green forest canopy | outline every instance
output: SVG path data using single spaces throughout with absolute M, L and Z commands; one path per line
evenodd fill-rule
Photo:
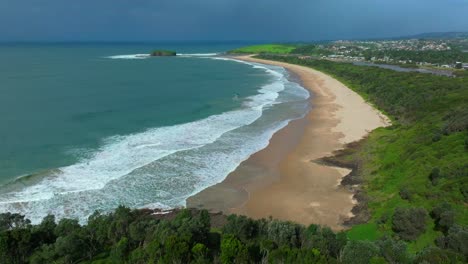
M 77 220 L 63 219 L 56 223 L 54 216 L 47 216 L 39 225 L 32 225 L 24 217 L 14 214 L 0 214 L 0 263 L 125 263 L 259 263 L 450 263 L 461 263 L 467 259 L 466 243 L 468 229 L 453 225 L 440 240 L 440 247 L 429 247 L 414 254 L 407 250 L 407 244 L 402 240 L 388 236 L 375 241 L 363 240 L 349 240 L 344 232 L 335 233 L 330 228 L 313 225 L 306 227 L 295 223 L 273 220 L 255 220 L 242 216 L 232 215 L 223 219 L 223 225 L 213 226 L 214 219 L 220 217 L 204 211 L 186 209 L 170 216 L 155 216 L 151 210 L 132 210 L 120 206 L 115 212 L 105 215 L 97 213 L 90 216 L 86 225 L 80 225 Z M 410 230 L 412 223 L 405 223 Z

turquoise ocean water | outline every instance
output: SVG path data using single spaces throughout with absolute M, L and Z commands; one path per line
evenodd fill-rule
M 60 217 L 77 217 L 83 221 L 95 210 L 108 211 L 122 204 L 133 208 L 148 207 L 171 207 L 184 206 L 186 198 L 213 184 L 220 182 L 244 160 L 267 145 L 272 135 L 291 120 L 303 116 L 308 109 L 308 93 L 298 84 L 289 80 L 287 72 L 282 68 L 241 62 L 215 56 L 237 46 L 224 44 L 8 44 L 0 45 L 0 212 L 20 212 L 36 222 L 49 213 Z M 151 58 L 145 55 L 154 48 L 166 48 L 179 51 L 180 56 Z

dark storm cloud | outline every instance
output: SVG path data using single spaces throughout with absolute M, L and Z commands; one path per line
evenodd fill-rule
M 303 40 L 380 37 L 439 31 L 468 31 L 468 0 L 287 0 L 125 0 L 0 0 L 0 41 L 52 40 L 56 41 L 79 40 L 87 41 L 98 40 L 110 41 L 177 40 Z

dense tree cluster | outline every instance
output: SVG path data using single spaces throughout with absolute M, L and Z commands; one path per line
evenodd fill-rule
M 334 54 L 332 51 L 322 48 L 318 45 L 302 45 L 291 51 L 291 54 L 310 55 L 315 56 L 325 56 Z
M 451 111 L 443 118 L 444 122 L 444 127 L 443 125 L 442 131 L 444 135 L 447 135 L 458 132 L 468 131 L 468 107 L 462 107 L 458 108 Z
M 163 219 L 156 216 L 147 210 L 132 210 L 120 206 L 114 213 L 106 214 L 96 213 L 89 217 L 87 225 L 80 225 L 77 220 L 62 219 L 56 223 L 54 216 L 46 216 L 39 225 L 33 225 L 20 214 L 0 214 L 0 263 L 163 263 L 357 263 L 421 263 L 415 260 L 423 259 L 429 263 L 439 263 L 433 260 L 445 259 L 452 261 L 463 261 L 468 252 L 466 242 L 468 230 L 457 226 L 451 228 L 444 237 L 439 239 L 440 248 L 426 250 L 417 254 L 410 253 L 404 241 L 389 237 L 385 237 L 376 241 L 349 240 L 344 232 L 336 233 L 326 227 L 311 225 L 307 227 L 293 223 L 268 219 L 255 220 L 242 216 L 230 215 L 223 227 L 212 229 L 210 215 L 207 211 L 189 210 L 182 210 L 171 218 Z
M 398 208 L 395 212 L 393 216 L 392 223 L 392 228 L 402 239 L 407 240 L 414 240 L 425 231 L 426 228 L 427 214 L 426 210 L 422 208 Z
M 424 62 L 436 64 L 453 64 L 456 62 L 464 62 L 468 61 L 468 53 L 463 52 L 459 50 L 453 49 L 455 50 L 440 51 L 432 50 L 422 51 L 400 50 L 376 50 L 370 49 L 362 52 L 362 54 L 365 58 L 370 60 L 372 58 L 383 59 L 386 57 L 390 58 L 396 61 L 401 61 Z

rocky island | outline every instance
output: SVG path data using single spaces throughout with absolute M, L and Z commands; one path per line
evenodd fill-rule
M 177 53 L 175 51 L 165 50 L 155 50 L 151 52 L 150 55 L 154 57 L 167 56 L 176 56 Z

